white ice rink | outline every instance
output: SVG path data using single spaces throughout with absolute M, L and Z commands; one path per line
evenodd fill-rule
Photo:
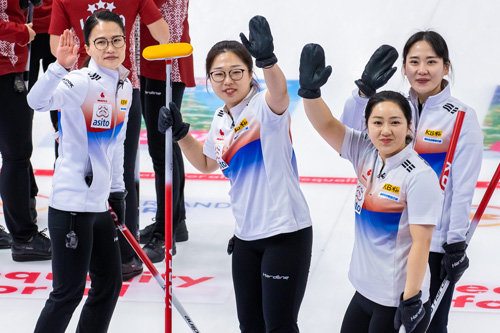
M 191 1 L 189 12 L 192 42 L 195 49 L 195 73 L 198 78 L 203 76 L 204 57 L 210 46 L 219 40 L 227 38 L 236 39 L 240 31 L 248 32 L 247 22 L 255 13 L 268 17 L 274 36 L 277 56 L 288 79 L 297 79 L 300 50 L 307 41 L 321 43 L 325 48 L 327 60 L 335 69 L 323 92 L 334 113 L 339 117 L 344 100 L 354 87 L 353 81 L 359 77 L 369 56 L 381 43 L 388 43 L 401 50 L 405 40 L 418 29 L 432 28 L 441 32 L 448 41 L 455 70 L 454 94 L 475 108 L 482 125 L 495 89 L 500 82 L 498 56 L 500 52 L 498 16 L 500 5 L 497 1 L 437 1 L 425 0 L 404 4 L 396 0 L 378 1 L 339 1 L 257 0 L 250 2 L 239 0 Z M 187 180 L 185 191 L 189 242 L 177 243 L 177 254 L 174 258 L 174 292 L 202 333 L 226 333 L 239 332 L 231 276 L 231 257 L 226 254 L 227 241 L 232 235 L 234 225 L 228 195 L 229 183 L 225 181 Z M 354 238 L 353 185 L 301 183 L 301 187 L 307 199 L 313 220 L 313 253 L 308 285 L 299 316 L 300 332 L 339 332 L 343 316 L 354 291 L 347 278 L 348 267 Z M 468 250 L 470 267 L 458 283 L 449 324 L 449 333 L 500 332 L 500 216 L 500 192 L 496 190 Z M 9 250 L 0 250 L 0 333 L 32 332 L 39 314 L 51 289 L 50 262 L 13 263 Z M 108 332 L 164 332 L 164 295 L 149 273 L 145 273 L 125 283 Z M 293 105 L 292 132 L 300 176 L 331 177 L 354 177 L 351 165 L 342 159 L 318 137 L 305 117 L 302 102 Z M 52 132 L 48 114 L 35 114 L 33 164 L 36 170 L 51 170 L 53 162 Z M 141 179 L 141 229 L 149 224 L 155 212 L 154 179 Z M 37 199 L 40 230 L 47 226 L 47 207 L 51 176 L 36 176 L 40 191 Z M 489 181 L 500 159 L 500 153 L 487 153 L 483 161 L 480 180 Z M 146 145 L 140 148 L 140 167 L 143 172 L 153 171 Z M 187 333 L 191 331 L 174 309 L 174 333 Z M 388 85 L 391 89 L 406 90 L 405 83 L 398 71 Z M 473 202 L 473 213 L 486 189 L 477 187 Z M 67 331 L 74 333 L 81 306 L 77 309 Z M 186 163 L 186 173 L 196 173 L 194 169 Z M 165 271 L 165 263 L 156 265 L 160 273 Z M 0 224 L 5 225 L 1 213 Z

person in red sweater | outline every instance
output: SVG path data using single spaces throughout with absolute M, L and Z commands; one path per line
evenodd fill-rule
M 159 262 L 163 260 L 165 255 L 164 245 L 165 229 L 165 198 L 164 194 L 165 174 L 165 135 L 157 130 L 159 109 L 165 104 L 165 63 L 158 61 L 148 61 L 141 57 L 140 67 L 141 91 L 141 97 L 143 109 L 143 115 L 146 122 L 149 153 L 152 159 L 155 173 L 155 181 L 157 205 L 157 210 L 154 223 L 140 231 L 140 242 L 146 244 L 143 249 L 153 262 Z M 174 240 L 173 252 L 175 255 L 175 241 L 179 242 L 188 240 L 188 234 L 185 222 L 184 188 L 185 180 L 183 159 L 181 151 L 177 142 L 173 142 L 173 226 Z M 154 0 L 170 28 L 170 43 L 186 42 L 190 43 L 188 16 L 189 0 Z M 193 59 L 192 55 L 188 57 L 173 60 L 171 73 L 172 83 L 172 99 L 180 110 L 185 87 L 195 87 L 193 64 Z M 151 35 L 143 22 L 140 29 L 141 51 L 146 47 L 155 44 L 155 40 Z
M 26 12 L 21 9 L 19 0 L 0 0 L 0 88 L 3 104 L 0 110 L 0 151 L 2 158 L 2 165 L 0 175 L 0 194 L 2 201 L 4 216 L 7 227 L 12 236 L 12 258 L 16 261 L 47 260 L 51 259 L 51 242 L 43 232 L 39 232 L 35 220 L 35 197 L 38 191 L 30 162 L 32 150 L 32 129 L 33 111 L 29 107 L 26 100 L 27 89 L 24 84 L 23 77 L 28 58 L 28 44 L 33 41 L 36 34 L 31 23 L 26 25 Z M 4 242 L 3 247 L 8 247 L 9 238 L 3 233 L 2 238 Z
M 109 10 L 119 15 L 125 25 L 125 36 L 127 36 L 127 46 L 123 66 L 131 71 L 129 77 L 133 88 L 133 96 L 132 105 L 130 109 L 125 142 L 124 179 L 128 194 L 126 198 L 126 225 L 133 234 L 138 236 L 139 230 L 139 204 L 138 189 L 136 185 L 136 160 L 139 138 L 141 118 L 141 109 L 138 74 L 135 59 L 135 34 L 134 23 L 139 15 L 156 41 L 160 43 L 167 43 L 169 38 L 169 28 L 153 0 L 65 0 L 53 0 L 51 20 L 49 29 L 51 50 L 54 55 L 59 41 L 59 36 L 67 29 L 72 29 L 75 36 L 75 44 L 80 46 L 78 57 L 77 68 L 81 67 L 87 57 L 84 46 L 83 28 L 84 23 L 89 16 L 97 11 L 104 10 Z M 128 280 L 143 272 L 142 264 L 123 236 L 119 235 L 122 264 L 123 279 Z

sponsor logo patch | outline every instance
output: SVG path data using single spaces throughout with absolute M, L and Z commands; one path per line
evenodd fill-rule
M 93 109 L 93 114 L 91 124 L 91 128 L 98 128 L 109 129 L 111 128 L 112 106 L 106 103 L 95 103 Z
M 122 98 L 120 104 L 124 106 L 127 105 L 128 101 L 129 100 L 123 99 Z
M 248 122 L 246 118 L 244 118 L 240 123 L 239 125 L 234 128 L 234 133 L 236 133 L 241 130 L 248 126 Z
M 385 198 L 390 200 L 397 201 L 395 202 L 399 201 L 399 197 L 392 195 L 382 192 L 380 192 L 379 195 L 379 197 Z
M 394 193 L 395 194 L 399 194 L 400 192 L 400 187 L 387 183 L 383 186 L 383 190 Z
M 443 142 L 441 138 L 442 138 L 442 132 L 443 131 L 426 129 L 425 131 L 425 135 L 423 139 L 424 141 L 432 143 L 440 144 Z

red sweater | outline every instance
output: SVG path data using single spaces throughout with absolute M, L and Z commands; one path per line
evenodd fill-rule
M 34 8 L 33 21 L 33 28 L 37 34 L 44 33 L 48 33 L 51 17 L 52 0 L 43 0 L 42 5 Z
M 20 9 L 18 0 L 0 0 L 1 3 L 3 3 L 0 7 L 0 75 L 4 75 L 10 73 L 17 73 L 24 72 L 28 57 L 28 46 L 20 46 L 28 43 L 29 39 L 29 33 L 27 27 L 25 26 L 26 20 L 25 13 Z M 7 7 L 5 7 L 5 2 L 7 3 Z
M 155 0 L 155 2 L 169 26 L 170 34 L 169 42 L 174 43 L 183 42 L 190 43 L 188 16 L 188 10 L 189 0 Z M 186 84 L 186 87 L 195 87 L 193 63 L 193 55 L 185 58 L 175 59 L 172 63 L 171 77 L 173 82 L 182 82 Z M 148 61 L 141 56 L 140 69 L 140 74 L 145 77 L 158 80 L 165 80 L 165 61 Z M 157 45 L 158 43 L 151 35 L 149 31 L 141 20 L 140 37 L 141 55 L 144 48 L 151 45 Z

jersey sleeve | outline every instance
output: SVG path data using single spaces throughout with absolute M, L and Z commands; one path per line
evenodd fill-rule
M 6 22 L 0 20 L 0 40 L 5 41 L 11 43 L 16 43 L 20 45 L 24 45 L 28 43 L 29 39 L 29 35 L 28 28 L 23 24 L 12 22 Z
M 52 4 L 51 20 L 49 28 L 48 33 L 54 35 L 61 35 L 65 29 L 71 29 L 71 24 L 68 16 L 61 1 L 62 0 L 54 0 Z
M 67 70 L 56 61 L 50 65 L 45 73 L 40 77 L 27 95 L 27 100 L 30 107 L 36 111 L 45 111 L 61 109 L 68 107 L 79 107 L 83 102 L 88 90 L 88 80 L 87 75 L 79 71 L 75 71 L 68 74 Z
M 252 99 L 251 103 L 254 103 L 256 111 L 257 120 L 261 123 L 262 126 L 282 126 L 282 123 L 289 123 L 289 114 L 288 107 L 283 114 L 279 115 L 273 112 L 267 103 L 266 97 L 267 89 L 256 94 Z
M 367 133 L 356 130 L 346 126 L 346 130 L 343 143 L 341 149 L 341 157 L 342 157 L 350 161 L 353 165 L 355 170 L 357 170 L 358 163 L 359 163 L 362 152 L 371 147 L 374 147 L 370 140 Z
M 408 213 L 409 224 L 428 225 L 436 225 L 441 217 L 443 201 L 443 193 L 439 185 L 439 182 L 437 176 L 433 170 L 429 167 L 417 173 L 410 178 L 408 182 L 406 197 Z
M 452 181 L 453 187 L 451 202 L 449 209 L 450 221 L 446 242 L 450 244 L 465 240 L 467 231 L 469 226 L 470 210 L 472 200 L 481 167 L 483 147 L 483 135 L 475 112 L 470 108 L 466 113 L 463 124 L 463 128 L 458 141 L 454 158 L 449 175 Z
M 159 20 L 163 17 L 160 11 L 156 5 L 153 0 L 140 0 L 139 7 L 139 15 L 141 19 L 142 22 L 146 25 L 152 24 L 153 23 Z
M 341 116 L 340 121 L 345 125 L 359 131 L 366 131 L 365 118 L 365 111 L 368 100 L 368 98 L 359 96 L 359 91 L 357 88 L 352 92 L 352 96 L 347 99 L 344 105 L 343 112 Z

